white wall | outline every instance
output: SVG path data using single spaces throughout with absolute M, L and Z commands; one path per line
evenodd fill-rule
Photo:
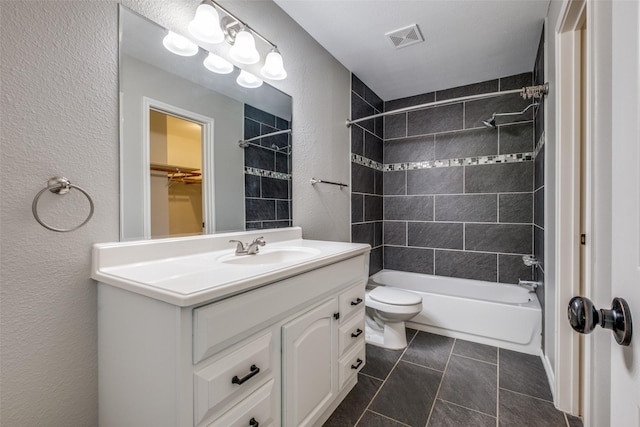
M 0 425 L 5 426 L 89 426 L 97 424 L 97 384 L 96 287 L 90 276 L 90 245 L 119 239 L 118 62 L 117 2 L 113 1 L 34 1 L 0 2 L 0 41 L 2 92 L 1 171 L 3 186 L 0 211 L 1 252 L 0 327 Z M 270 1 L 227 1 L 222 3 L 280 46 L 290 77 L 276 86 L 293 96 L 293 168 L 294 224 L 303 226 L 305 238 L 349 240 L 349 192 L 331 188 L 313 188 L 308 184 L 311 176 L 339 181 L 349 181 L 349 137 L 344 122 L 349 113 L 350 74 Z M 63 174 L 92 194 L 97 208 L 93 219 L 84 227 L 72 233 L 52 233 L 36 223 L 30 212 L 31 201 L 49 177 Z M 126 5 L 166 27 L 183 32 L 200 0 L 125 0 Z M 60 210 L 74 222 L 84 214 L 82 198 L 71 193 L 64 201 L 50 194 L 39 206 L 44 213 Z

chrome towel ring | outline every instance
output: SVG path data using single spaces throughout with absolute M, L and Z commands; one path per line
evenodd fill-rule
M 32 205 L 32 212 L 37 222 L 49 230 L 57 232 L 68 232 L 73 231 L 83 226 L 92 218 L 94 211 L 94 204 L 92 199 L 88 193 L 85 190 L 78 186 L 70 183 L 68 179 L 64 177 L 54 177 L 49 179 L 45 188 L 38 192 L 34 198 Z M 88 199 L 90 206 L 90 211 L 88 217 L 80 224 L 71 228 L 65 229 L 53 227 L 43 222 L 39 216 L 37 209 L 39 199 L 44 192 L 48 190 L 55 194 L 64 195 L 68 193 L 73 187 L 83 193 Z

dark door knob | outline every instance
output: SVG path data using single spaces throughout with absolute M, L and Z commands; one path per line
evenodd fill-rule
M 587 334 L 593 331 L 598 324 L 603 328 L 612 330 L 617 343 L 624 346 L 630 345 L 632 334 L 632 326 L 631 313 L 627 303 L 623 298 L 613 298 L 611 309 L 596 309 L 592 302 L 587 298 L 576 296 L 570 300 L 568 308 L 568 318 L 572 328 L 579 333 Z

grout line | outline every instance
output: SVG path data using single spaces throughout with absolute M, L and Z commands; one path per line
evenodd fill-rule
M 570 427 L 568 419 L 567 414 L 563 412 L 564 418 L 565 418 L 565 422 L 567 427 Z
M 426 425 L 428 426 L 430 421 L 441 389 L 451 357 L 453 353 L 453 349 L 457 340 L 454 337 L 454 341 L 451 348 L 448 359 L 447 360 L 444 371 L 443 371 L 441 380 L 435 395 L 435 397 L 428 415 L 427 421 Z
M 386 382 L 395 369 L 399 362 L 406 352 L 409 346 L 409 342 L 406 347 L 398 358 L 393 366 L 387 375 L 382 381 L 382 383 L 374 395 L 371 399 L 366 407 L 354 425 L 357 425 L 360 421 L 373 402 L 380 392 L 386 383 Z M 413 337 L 412 339 L 411 341 L 413 341 Z
M 470 128 L 449 130 L 440 132 L 435 132 L 423 134 L 410 135 L 391 138 L 384 138 L 384 142 L 391 142 L 400 140 L 408 138 L 416 138 L 434 135 L 452 134 L 454 133 L 467 132 L 473 130 L 483 130 L 487 129 L 483 126 L 477 126 L 479 127 Z M 534 120 L 525 120 L 521 121 L 516 121 L 498 125 L 498 128 L 514 126 L 515 125 L 534 124 Z M 355 126 L 359 126 L 359 123 L 356 123 Z
M 534 191 L 505 191 L 503 192 L 488 192 L 466 193 L 435 193 L 413 194 L 385 194 L 385 197 L 413 197 L 436 196 L 472 196 L 495 195 L 533 195 Z
M 464 406 L 463 405 L 440 398 L 436 400 L 439 400 L 448 404 L 455 406 L 484 415 L 489 416 L 493 418 L 498 418 L 494 415 L 492 415 L 475 409 Z
M 455 356 L 464 358 L 480 362 L 491 365 L 496 366 L 497 364 L 498 363 L 489 362 L 479 359 L 463 355 L 457 353 L 453 353 Z
M 424 365 L 406 360 L 402 360 L 402 362 L 408 364 L 431 370 L 434 371 L 445 374 L 444 373 L 444 370 L 440 370 L 435 368 Z
M 523 396 L 528 397 L 544 402 L 554 404 L 554 402 L 553 401 L 538 397 L 534 396 L 524 393 L 512 390 L 505 388 L 500 388 L 503 390 Z
M 394 421 L 394 422 L 404 426 L 411 427 L 409 425 L 390 417 L 372 410 L 368 410 L 372 413 L 389 420 Z M 365 411 L 366 413 L 366 410 Z

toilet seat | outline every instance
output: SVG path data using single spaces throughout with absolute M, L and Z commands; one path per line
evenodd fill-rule
M 372 300 L 385 304 L 404 306 L 410 306 L 422 303 L 422 297 L 414 293 L 395 288 L 389 287 L 379 286 L 369 292 L 368 295 Z

